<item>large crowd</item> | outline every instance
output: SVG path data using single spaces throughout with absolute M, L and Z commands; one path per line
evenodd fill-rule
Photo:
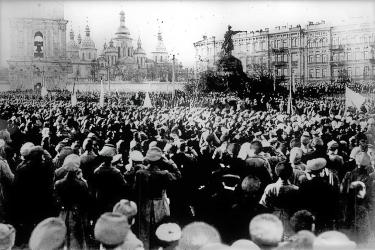
M 375 245 L 375 140 L 374 100 L 370 98 L 362 110 L 346 109 L 344 97 L 330 95 L 328 90 L 319 89 L 317 93 L 303 97 L 296 94 L 291 112 L 287 113 L 288 98 L 273 93 L 257 95 L 253 98 L 240 99 L 233 95 L 176 92 L 172 94 L 150 93 L 153 108 L 142 107 L 145 93 L 113 93 L 106 97 L 104 108 L 98 105 L 99 93 L 78 93 L 78 103 L 72 107 L 69 92 L 57 92 L 44 98 L 29 92 L 5 92 L 0 94 L 0 223 L 0 249 L 181 249 L 373 249 Z

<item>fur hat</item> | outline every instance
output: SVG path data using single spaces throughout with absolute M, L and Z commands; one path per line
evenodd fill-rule
M 34 146 L 35 145 L 31 142 L 27 142 L 25 143 L 21 146 L 20 151 L 21 156 L 25 157 L 29 155 L 31 150 Z
M 5 250 L 12 249 L 13 245 L 14 247 L 15 239 L 15 230 L 12 225 L 5 224 L 1 224 L 0 222 L 0 250 Z
M 122 199 L 114 206 L 113 211 L 114 213 L 118 213 L 124 215 L 129 218 L 130 217 L 134 217 L 137 213 L 137 206 L 135 202 L 124 199 Z
M 162 156 L 162 152 L 163 153 L 161 149 L 157 147 L 151 147 L 147 152 L 145 159 L 146 159 L 151 162 L 154 162 L 160 160 Z
M 314 244 L 314 249 L 331 250 L 349 250 L 356 249 L 356 243 L 352 241 L 344 234 L 340 232 L 336 231 L 328 231 L 321 234 L 315 239 Z
M 56 249 L 62 246 L 65 240 L 67 230 L 64 222 L 59 218 L 52 217 L 44 220 L 37 225 L 34 229 L 31 235 L 29 242 L 29 246 L 31 250 L 49 250 Z
M 281 242 L 283 234 L 283 227 L 282 223 L 279 218 L 272 214 L 261 214 L 254 217 L 251 221 L 249 227 L 250 236 L 253 241 L 260 247 L 265 246 L 270 246 L 268 247 L 277 246 L 280 241 Z
M 322 169 L 326 166 L 327 162 L 326 159 L 322 158 L 318 158 L 314 159 L 307 161 L 306 168 L 308 170 L 313 171 L 317 171 Z
M 249 240 L 245 239 L 241 239 L 236 241 L 231 245 L 231 249 L 232 248 L 239 250 L 260 250 L 259 246 L 257 245 L 253 242 Z
M 203 222 L 194 222 L 185 226 L 182 230 L 181 237 L 178 244 L 178 249 L 184 249 L 188 250 L 199 249 L 204 246 L 211 243 L 221 243 L 221 239 L 219 234 L 217 230 L 213 227 Z
M 96 240 L 106 245 L 116 246 L 121 245 L 124 241 L 130 229 L 127 217 L 121 214 L 115 213 L 106 212 L 100 216 L 95 225 L 94 232 Z
M 296 162 L 296 160 L 300 160 L 302 158 L 303 152 L 301 148 L 297 147 L 293 147 L 290 151 L 290 157 L 289 155 L 290 163 L 292 163 L 292 164 Z
M 80 157 L 78 155 L 74 154 L 70 154 L 64 159 L 63 168 L 67 170 L 68 171 L 75 171 L 79 169 L 80 167 Z

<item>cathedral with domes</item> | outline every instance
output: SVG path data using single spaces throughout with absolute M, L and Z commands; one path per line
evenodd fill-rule
M 97 82 L 101 79 L 115 81 L 170 81 L 172 73 L 172 61 L 169 57 L 169 54 L 163 41 L 162 33 L 159 28 L 157 36 L 156 47 L 151 53 L 151 57 L 148 57 L 145 51 L 142 47 L 142 42 L 140 37 L 138 37 L 135 48 L 133 39 L 129 30 L 125 24 L 125 11 L 120 11 L 120 24 L 113 36 L 108 42 L 105 42 L 101 50 L 97 51 L 95 44 L 90 37 L 90 29 L 87 24 L 85 31 L 85 37 L 82 39 L 79 33 L 76 43 L 73 30 L 70 31 L 69 41 L 67 43 L 67 57 L 71 60 L 73 71 L 69 78 L 73 81 L 81 82 L 92 81 Z M 175 69 L 177 74 L 182 69 L 182 65 L 177 63 L 175 59 Z

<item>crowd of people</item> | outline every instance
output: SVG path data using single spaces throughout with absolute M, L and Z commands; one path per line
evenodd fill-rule
M 374 100 L 370 100 L 366 110 L 345 109 L 344 98 L 329 96 L 294 98 L 292 112 L 287 112 L 287 98 L 274 93 L 258 95 L 254 98 L 240 99 L 233 95 L 221 93 L 202 94 L 178 92 L 171 94 L 149 93 L 154 108 L 141 107 L 146 94 L 115 93 L 107 97 L 105 107 L 98 105 L 99 93 L 78 93 L 78 103 L 72 107 L 69 92 L 59 92 L 45 98 L 26 92 L 6 92 L 0 94 L 0 214 L 0 249 L 139 249 L 371 249 L 375 248 L 375 121 L 372 115 Z

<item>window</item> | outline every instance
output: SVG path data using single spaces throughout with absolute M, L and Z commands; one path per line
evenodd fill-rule
M 287 76 L 288 74 L 288 69 L 286 68 L 284 68 L 283 73 L 284 76 Z
M 270 44 L 271 48 L 274 48 L 274 41 L 271 41 Z
M 281 46 L 280 41 L 281 40 L 277 40 L 276 44 L 276 48 L 280 48 L 280 44 Z
M 316 60 L 318 63 L 321 62 L 321 55 L 319 54 L 316 55 Z
M 82 60 L 85 60 L 85 53 L 82 53 Z
M 320 73 L 320 69 L 316 69 L 316 76 L 317 78 L 321 77 Z
M 336 77 L 338 76 L 338 69 L 336 68 L 337 69 L 333 69 L 333 76 Z
M 312 69 L 310 69 L 309 72 L 309 77 L 312 77 L 310 78 L 314 77 L 313 74 L 314 74 L 314 70 Z
M 365 60 L 369 59 L 368 56 L 368 51 L 364 51 L 364 58 Z
M 349 76 L 352 76 L 352 68 L 350 67 L 348 67 L 347 71 Z
M 340 61 L 344 61 L 345 60 L 344 56 L 345 57 L 344 53 L 340 53 L 339 55 L 339 59 Z
M 322 69 L 322 77 L 326 77 L 327 75 L 327 69 L 323 68 L 325 69 Z
M 290 41 L 292 42 L 291 46 L 294 47 L 296 47 L 296 43 L 297 39 L 295 38 L 294 38 Z
M 325 54 L 322 55 L 322 60 L 323 62 L 327 62 L 327 55 Z
M 338 61 L 338 54 L 334 54 L 333 57 L 333 61 Z
M 364 67 L 364 73 L 363 71 L 364 75 L 364 76 L 368 76 L 369 74 L 369 67 L 367 66 Z
M 284 41 L 283 39 L 283 48 L 287 48 L 288 47 L 286 38 Z
M 286 54 L 284 54 L 283 57 L 283 62 L 288 62 L 288 59 Z
M 277 69 L 277 75 L 280 76 L 281 76 L 282 73 L 282 69 L 278 68 L 280 69 Z
M 311 54 L 309 57 L 309 62 L 312 63 L 313 62 L 313 58 L 314 58 Z
M 352 55 L 350 51 L 348 52 L 347 53 L 347 60 L 351 60 L 352 59 Z
M 360 58 L 360 49 L 358 48 L 355 49 L 354 60 L 359 60 Z

